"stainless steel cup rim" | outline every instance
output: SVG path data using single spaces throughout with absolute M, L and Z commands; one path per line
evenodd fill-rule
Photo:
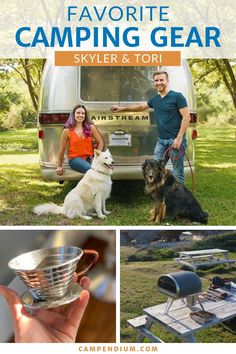
M 71 263 L 77 261 L 81 258 L 83 254 L 83 250 L 77 247 L 71 246 L 63 246 L 59 247 L 43 248 L 28 252 L 22 254 L 16 257 L 9 261 L 8 266 L 13 270 L 17 272 L 26 272 L 50 270 L 55 268 L 59 268 Z M 62 261 L 54 265 L 44 266 L 40 266 L 40 263 L 44 260 L 46 256 L 51 256 L 61 254 L 61 255 L 66 254 L 67 251 L 71 258 L 67 260 Z

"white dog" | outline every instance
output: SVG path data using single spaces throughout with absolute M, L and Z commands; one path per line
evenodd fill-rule
M 84 177 L 79 182 L 75 188 L 69 192 L 65 198 L 63 206 L 59 206 L 53 203 L 39 205 L 34 208 L 33 212 L 38 215 L 46 214 L 50 213 L 55 214 L 63 214 L 70 218 L 73 218 L 78 216 L 86 220 L 90 220 L 91 218 L 88 213 L 95 210 L 99 218 L 104 218 L 111 213 L 107 211 L 105 207 L 105 201 L 110 196 L 112 184 L 111 177 L 113 170 L 114 161 L 108 149 L 104 152 L 97 150 L 94 151 L 94 159 L 92 163 L 92 168 L 85 173 Z

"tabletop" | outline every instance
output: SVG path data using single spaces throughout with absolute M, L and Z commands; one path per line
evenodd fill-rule
M 210 327 L 225 321 L 236 316 L 236 291 L 227 291 L 230 295 L 224 300 L 219 300 L 215 302 L 211 300 L 201 301 L 205 310 L 209 311 L 214 313 L 216 317 L 211 321 L 205 324 L 200 324 L 194 321 L 190 316 L 191 309 L 184 304 L 182 300 L 175 300 L 167 314 L 163 314 L 166 307 L 166 303 L 150 307 L 143 310 L 147 317 L 151 319 L 155 323 L 161 324 L 164 328 L 180 337 L 182 341 L 184 337 L 190 339 L 186 341 L 195 341 L 194 335 L 197 331 L 205 328 Z M 200 306 L 198 303 L 195 307 L 195 310 L 201 310 Z
M 184 256 L 205 255 L 212 254 L 223 253 L 227 253 L 228 251 L 229 250 L 219 249 L 208 249 L 204 250 L 188 251 L 179 252 L 179 254 Z

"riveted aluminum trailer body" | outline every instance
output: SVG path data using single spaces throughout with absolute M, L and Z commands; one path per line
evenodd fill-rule
M 88 110 L 91 119 L 102 134 L 105 144 L 113 155 L 116 164 L 113 179 L 142 179 L 141 165 L 146 158 L 152 158 L 155 145 L 158 139 L 153 110 L 149 109 L 143 112 L 119 113 L 112 113 L 110 109 L 114 104 L 129 105 L 146 101 L 156 94 L 153 85 L 153 73 L 159 69 L 169 71 L 170 89 L 183 93 L 187 100 L 192 119 L 187 133 L 188 145 L 187 153 L 193 169 L 195 160 L 194 141 L 196 130 L 196 109 L 192 78 L 187 61 L 182 61 L 182 66 L 176 67 L 55 67 L 52 59 L 46 61 L 42 79 L 40 99 L 38 127 L 39 133 L 39 150 L 41 171 L 44 179 L 51 180 L 79 179 L 82 175 L 70 169 L 65 153 L 64 166 L 65 173 L 61 176 L 56 175 L 57 160 L 63 124 L 71 111 L 76 104 L 84 104 Z M 189 172 L 188 164 L 185 160 L 185 173 Z M 171 164 L 167 167 L 171 169 Z

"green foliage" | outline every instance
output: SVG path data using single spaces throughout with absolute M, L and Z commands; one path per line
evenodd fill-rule
M 20 105 L 16 106 L 18 105 L 13 104 L 10 108 L 10 110 L 5 114 L 5 118 L 3 119 L 2 124 L 3 128 L 10 129 L 18 129 L 22 128 L 23 124 L 22 125 L 21 109 L 22 109 Z
M 234 59 L 230 61 L 225 59 L 193 59 L 189 61 L 194 81 L 194 85 L 197 102 L 197 107 L 200 122 L 208 122 L 211 124 L 229 124 L 236 125 L 236 115 L 235 111 L 236 101 L 236 63 Z
M 176 252 L 169 248 L 162 248 L 161 250 L 160 248 L 159 255 L 159 260 L 163 260 L 170 259 L 176 256 Z
M 176 254 L 172 249 L 166 248 L 159 249 L 153 248 L 147 248 L 147 249 L 140 251 L 142 252 L 138 251 L 137 252 L 127 257 L 127 262 L 150 262 L 159 260 L 159 261 L 168 259 L 172 258 L 177 255 Z
M 22 108 L 21 112 L 22 124 L 25 128 L 32 128 L 37 126 L 37 118 L 36 113 L 33 108 L 31 104 L 29 102 L 25 102 L 25 103 Z
M 217 116 L 217 108 L 212 100 L 211 101 L 210 95 L 207 95 L 203 92 L 198 92 L 197 98 L 198 106 L 199 121 L 202 122 L 206 123 L 211 117 Z
M 36 126 L 36 115 L 39 91 L 39 86 L 44 60 L 28 59 L 1 59 L 0 62 L 1 67 L 0 80 L 0 129 L 18 129 L 22 127 L 26 127 L 28 128 Z
M 234 251 L 236 248 L 236 231 L 232 232 L 231 231 L 230 235 L 226 232 L 225 234 L 219 235 L 212 237 L 212 236 L 208 238 L 205 240 L 199 241 L 195 243 L 192 249 L 200 249 L 220 248 L 224 249 L 225 248 L 229 250 L 230 251 Z
M 22 97 L 19 91 L 18 93 L 14 87 L 13 80 L 12 80 L 5 74 L 1 74 L 0 81 L 0 126 L 3 130 L 8 129 L 8 125 L 11 125 L 9 121 L 11 116 L 14 122 L 13 125 L 19 126 L 20 127 L 21 126 L 19 117 L 16 116 L 16 112 L 17 110 L 19 114 L 19 109 L 16 107 L 21 104 Z M 8 123 L 4 125 L 4 123 L 7 118 Z
M 22 101 L 22 103 L 17 105 L 18 104 L 12 104 L 9 110 L 2 115 L 1 124 L 2 128 L 4 129 L 4 128 L 9 130 L 13 129 L 29 128 L 35 127 L 37 123 L 36 119 L 36 115 L 33 109 L 30 107 L 28 102 L 26 102 Z
M 148 262 L 152 261 L 156 261 L 157 259 L 156 255 L 154 254 L 150 255 L 152 254 L 136 254 L 138 253 L 135 254 L 128 257 L 127 262 L 144 262 L 148 261 Z
M 12 104 L 20 104 L 21 100 L 21 97 L 19 93 L 10 91 L 4 90 L 4 87 L 1 87 L 0 90 L 0 102 L 1 112 L 6 112 L 10 110 Z

